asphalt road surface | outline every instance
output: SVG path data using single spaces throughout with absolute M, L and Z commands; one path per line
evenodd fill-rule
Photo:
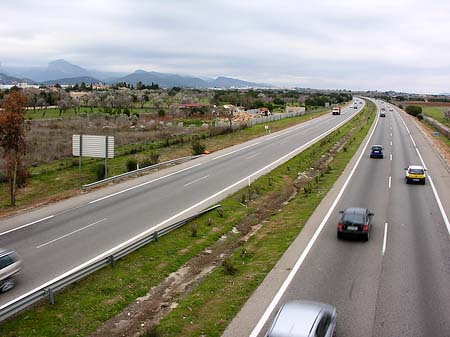
M 426 337 L 431 336 L 450 336 L 450 229 L 441 211 L 450 210 L 449 195 L 450 185 L 449 172 L 417 129 L 404 113 L 387 109 L 386 118 L 380 118 L 366 149 L 341 197 L 311 248 L 307 245 L 327 210 L 334 205 L 329 200 L 327 208 L 320 210 L 322 215 L 317 217 L 315 226 L 305 229 L 287 253 L 285 259 L 292 262 L 281 261 L 230 325 L 223 336 L 264 336 L 280 305 L 288 300 L 303 299 L 325 302 L 336 306 L 338 314 L 336 336 L 354 337 L 369 336 L 383 337 L 402 336 Z M 336 230 L 340 210 L 354 206 L 366 207 L 375 214 L 369 242 L 337 239 Z M 404 168 L 411 164 L 421 164 L 421 159 L 416 149 L 416 145 L 427 167 L 442 206 L 438 204 L 429 179 L 425 186 L 406 184 L 404 178 Z M 385 159 L 369 159 L 371 144 L 381 144 L 384 148 Z M 298 269 L 291 273 L 292 281 L 284 283 L 285 291 L 271 292 L 270 281 L 281 286 L 296 261 Z M 269 309 L 256 310 L 259 301 L 265 302 L 263 308 L 273 307 L 273 312 Z M 298 268 L 298 259 L 303 250 L 304 259 Z M 267 300 L 261 299 L 268 293 L 273 295 Z M 390 105 L 377 102 L 378 107 Z M 409 131 L 415 142 L 411 141 Z M 272 300 L 278 296 L 280 300 Z
M 96 259 L 102 255 L 107 256 L 119 246 L 141 235 L 155 231 L 195 213 L 217 202 L 289 159 L 351 118 L 361 110 L 363 104 L 358 104 L 359 109 L 345 108 L 340 116 L 325 115 L 307 122 L 195 160 L 172 168 L 106 188 L 41 209 L 0 221 L 0 246 L 16 250 L 24 259 L 24 268 L 16 288 L 0 296 L 0 307 L 8 303 L 81 265 Z

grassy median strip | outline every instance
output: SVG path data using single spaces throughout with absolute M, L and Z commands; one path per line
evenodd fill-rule
M 67 158 L 47 164 L 43 164 L 30 168 L 31 177 L 27 186 L 18 190 L 17 195 L 17 206 L 22 207 L 41 201 L 54 201 L 78 193 L 80 189 L 80 181 L 78 159 L 74 158 Z M 194 135 L 185 135 L 183 143 L 161 147 L 161 141 L 157 141 L 147 144 L 134 144 L 116 149 L 116 157 L 108 160 L 108 167 L 109 177 L 126 172 L 126 163 L 131 159 L 148 158 L 151 153 L 158 152 L 160 162 L 191 155 L 192 149 L 190 139 Z M 262 136 L 267 132 L 263 123 L 228 134 L 205 138 L 206 133 L 200 133 L 196 135 L 208 151 L 212 152 L 244 142 Z M 268 123 L 272 133 L 292 126 L 327 113 L 328 109 L 322 109 L 297 117 L 288 118 Z M 82 177 L 84 183 L 96 182 L 95 166 L 104 162 L 104 160 L 89 158 L 83 158 Z M 0 184 L 0 213 L 13 211 L 9 205 L 9 188 L 6 182 Z
M 116 262 L 115 267 L 103 269 L 56 294 L 56 303 L 52 305 L 43 302 L 31 309 L 1 324 L 0 335 L 13 337 L 40 336 L 84 336 L 94 331 L 105 322 L 119 313 L 129 304 L 147 293 L 149 289 L 159 284 L 169 275 L 218 241 L 226 234 L 232 241 L 232 229 L 254 217 L 258 202 L 272 200 L 279 196 L 293 191 L 286 186 L 297 178 L 298 172 L 306 171 L 332 148 L 347 133 L 352 132 L 353 136 L 336 156 L 326 170 L 283 208 L 282 212 L 275 211 L 267 217 L 263 225 L 245 245 L 241 245 L 233 251 L 229 259 L 229 266 L 236 269 L 236 273 L 225 272 L 223 267 L 217 268 L 179 302 L 179 306 L 161 321 L 158 329 L 163 336 L 219 336 L 232 318 L 263 279 L 299 232 L 310 215 L 345 167 L 366 134 L 374 118 L 374 106 L 370 103 L 366 110 L 342 127 L 269 174 L 260 178 L 247 188 L 222 201 L 223 214 L 214 211 L 199 218 Z
M 366 112 L 371 116 L 370 120 L 355 132 L 351 140 L 334 158 L 330 164 L 332 168 L 318 179 L 314 179 L 311 189 L 299 194 L 285 206 L 281 212 L 274 214 L 266 224 L 244 245 L 235 251 L 230 258 L 237 270 L 234 275 L 228 274 L 224 267 L 218 268 L 186 298 L 180 302 L 178 307 L 160 322 L 158 330 L 161 336 L 220 336 L 231 320 L 239 311 L 249 297 L 270 271 L 298 234 L 324 196 L 328 192 L 353 156 L 369 130 L 375 115 L 375 108 L 370 101 Z M 275 170 L 272 175 L 280 179 L 285 176 L 287 167 L 295 167 L 304 160 L 310 162 L 310 155 L 324 142 L 321 142 Z M 339 134 L 345 134 L 352 127 L 358 123 L 358 118 L 341 128 L 341 133 L 335 132 L 329 137 L 335 141 Z M 259 179 L 255 184 L 264 184 L 264 179 Z M 316 152 L 319 156 L 323 152 Z

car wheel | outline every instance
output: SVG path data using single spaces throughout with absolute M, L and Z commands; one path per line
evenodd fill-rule
M 6 292 L 14 288 L 15 284 L 15 280 L 12 278 L 10 278 L 3 282 L 0 287 L 0 292 Z
M 422 185 L 425 185 L 425 180 L 423 180 L 422 183 Z
M 406 179 L 406 184 L 409 184 L 410 180 L 409 182 L 409 179 Z
M 338 239 L 342 239 L 342 233 L 338 232 L 337 233 L 337 237 Z
M 367 233 L 364 237 L 364 241 L 367 241 L 365 242 L 369 241 L 369 232 L 367 232 Z

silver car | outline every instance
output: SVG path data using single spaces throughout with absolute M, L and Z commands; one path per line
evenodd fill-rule
M 336 310 L 333 306 L 319 302 L 303 301 L 292 301 L 286 303 L 281 307 L 276 316 L 269 331 L 266 336 L 269 337 L 330 337 L 334 335 L 336 324 Z
M 0 249 L 0 292 L 5 292 L 11 289 L 15 286 L 17 274 L 22 270 L 22 261 L 18 254 L 12 250 Z

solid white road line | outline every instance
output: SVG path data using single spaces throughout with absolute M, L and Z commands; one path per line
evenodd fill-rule
M 204 176 L 200 178 L 186 184 L 183 186 L 185 187 L 193 184 L 207 178 L 208 176 L 209 178 L 209 175 L 205 175 L 207 176 Z
M 4 232 L 0 233 L 0 236 L 10 233 L 15 231 L 32 225 L 49 219 L 54 217 L 56 215 L 51 215 L 44 218 L 28 223 L 23 225 Z
M 382 250 L 382 256 L 384 256 L 386 249 L 387 239 L 388 227 L 388 223 L 385 223 L 384 236 Z
M 59 240 L 69 236 L 76 233 L 93 226 L 106 220 L 108 219 L 106 218 L 104 218 L 86 226 L 69 233 L 57 238 L 40 245 L 36 247 L 38 249 L 45 246 L 55 242 Z
M 377 126 L 379 118 L 377 114 L 376 124 L 371 133 L 357 161 L 351 171 L 339 193 L 328 211 L 314 234 L 289 274 L 276 294 L 264 313 L 251 333 L 249 337 L 257 337 L 266 323 L 274 309 L 289 286 L 308 254 L 318 237 L 343 194 L 364 154 Z
M 388 182 L 389 190 L 391 187 L 391 176 L 389 176 Z
M 250 159 L 255 157 L 261 154 L 262 153 L 257 153 L 255 154 L 250 156 L 245 159 Z
M 126 192 L 146 185 L 163 179 L 177 174 L 191 169 L 199 166 L 203 164 L 200 163 L 189 167 L 169 174 L 149 181 L 140 184 L 120 191 L 100 198 L 89 202 L 89 204 L 92 204 L 112 197 Z
M 434 195 L 436 200 L 443 219 L 448 231 L 450 236 L 450 223 L 439 196 L 436 189 L 432 179 L 430 175 L 428 175 L 428 182 L 429 180 Z M 399 115 L 400 118 L 403 124 L 406 129 L 413 144 L 421 162 L 423 167 L 426 168 L 425 162 L 424 161 L 416 145 L 409 129 L 401 116 Z

